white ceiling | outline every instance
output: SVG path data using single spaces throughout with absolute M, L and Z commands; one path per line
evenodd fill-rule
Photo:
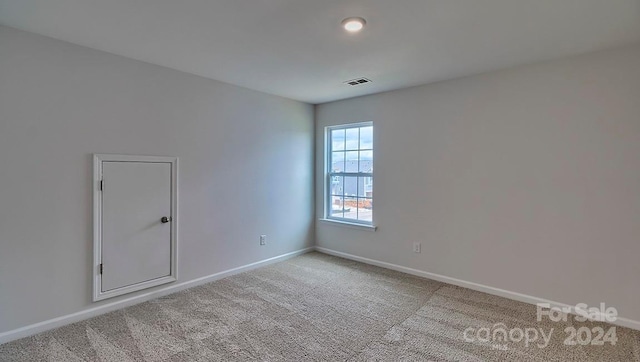
M 319 103 L 479 73 L 511 66 L 640 42 L 640 0 L 0 0 L 0 23 L 9 26 L 238 85 L 311 103 Z M 340 27 L 341 20 L 350 16 L 362 16 L 368 21 L 363 33 L 355 35 L 346 34 Z M 343 81 L 358 77 L 370 78 L 372 83 L 355 87 L 344 85 Z

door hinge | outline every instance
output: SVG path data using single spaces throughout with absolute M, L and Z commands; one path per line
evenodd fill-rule
M 102 262 L 99 266 L 99 273 L 102 274 L 103 274 L 103 266 Z
M 99 188 L 100 186 L 100 191 L 103 191 L 104 187 L 104 180 L 102 180 L 100 181 L 100 185 Z

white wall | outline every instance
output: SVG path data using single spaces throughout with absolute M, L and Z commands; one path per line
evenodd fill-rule
M 311 246 L 313 242 L 313 110 L 312 106 L 16 30 L 0 26 L 0 333 L 98 305 L 91 303 L 92 239 L 92 153 L 109 153 L 180 156 L 179 211 L 179 273 L 182 282 Z M 259 247 L 259 234 L 268 234 L 268 246 Z
M 316 227 L 316 245 L 342 252 L 573 305 L 582 302 L 595 306 L 602 302 L 617 308 L 621 316 L 640 321 L 640 105 L 640 46 L 636 46 L 507 70 L 424 86 L 320 105 L 316 107 L 316 183 L 323 185 L 323 127 L 348 122 L 373 121 L 375 145 L 374 219 L 379 228 L 375 233 L 320 223 Z M 323 215 L 322 187 L 317 187 L 316 217 Z M 415 254 L 410 250 L 414 241 L 422 242 L 422 254 Z

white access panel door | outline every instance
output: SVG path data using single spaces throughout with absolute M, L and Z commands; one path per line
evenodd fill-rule
M 100 213 L 98 262 L 96 286 L 94 288 L 94 301 L 162 284 L 176 280 L 175 255 L 175 185 L 176 178 L 174 172 L 177 165 L 176 159 L 165 160 L 154 157 L 96 155 L 99 166 L 100 180 L 98 180 Z

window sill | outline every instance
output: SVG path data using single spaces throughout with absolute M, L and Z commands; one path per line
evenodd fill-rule
M 377 226 L 373 225 L 362 224 L 343 221 L 323 218 L 320 218 L 319 221 L 328 225 L 332 225 L 336 226 L 343 227 L 358 229 L 362 230 L 371 231 L 373 232 L 377 230 Z

